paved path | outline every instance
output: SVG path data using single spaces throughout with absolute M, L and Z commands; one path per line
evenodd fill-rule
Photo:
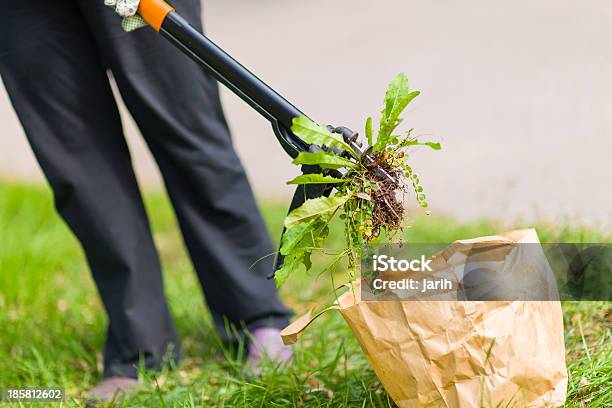
M 343 124 L 361 130 L 365 116 L 378 112 L 387 82 L 399 71 L 407 72 L 413 87 L 422 91 L 407 115 L 406 125 L 444 144 L 443 152 L 416 151 L 414 161 L 435 212 L 451 213 L 464 220 L 489 215 L 506 219 L 525 218 L 525 226 L 535 217 L 555 220 L 564 218 L 611 227 L 612 175 L 612 3 L 606 0 L 584 2 L 564 0 L 491 2 L 485 0 L 428 2 L 413 0 L 309 0 L 209 0 L 204 14 L 210 36 L 311 116 L 323 123 Z M 272 136 L 267 124 L 238 99 L 225 91 L 223 98 L 237 145 L 257 192 L 262 196 L 285 197 L 291 192 L 284 182 L 296 173 Z M 0 95 L 0 118 L 3 130 L 0 139 L 0 173 L 5 177 L 40 179 L 40 173 L 4 95 Z M 159 179 L 131 122 L 125 119 L 140 179 L 147 184 L 156 184 Z

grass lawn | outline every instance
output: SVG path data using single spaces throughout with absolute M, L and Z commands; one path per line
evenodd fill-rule
M 100 379 L 102 350 L 106 319 L 78 243 L 54 212 L 51 196 L 46 187 L 0 184 L 0 387 L 57 386 L 66 388 L 67 399 L 63 406 L 80 406 L 86 390 Z M 394 406 L 368 365 L 351 331 L 337 313 L 328 313 L 311 326 L 297 346 L 293 363 L 285 369 L 268 368 L 260 379 L 248 379 L 243 376 L 241 359 L 222 347 L 214 331 L 197 282 L 174 221 L 173 214 L 163 194 L 151 193 L 145 197 L 165 270 L 166 290 L 182 341 L 184 359 L 176 369 L 156 374 L 143 373 L 146 385 L 143 390 L 124 402 L 122 406 L 163 407 L 220 406 Z M 568 407 L 612 407 L 612 305 L 608 302 L 564 303 L 567 359 L 570 376 Z M 447 218 L 421 216 L 414 219 L 407 233 L 409 241 L 442 242 L 491 234 L 512 228 L 486 221 L 461 224 Z M 282 291 L 283 300 L 298 313 L 305 311 L 329 293 L 330 283 L 326 278 L 303 274 L 289 281 Z M 585 229 L 542 225 L 537 227 L 542 241 L 609 242 L 609 236 Z M 262 207 L 272 235 L 277 241 L 287 203 L 263 203 Z

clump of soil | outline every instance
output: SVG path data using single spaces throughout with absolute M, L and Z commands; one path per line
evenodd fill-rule
M 382 177 L 371 169 L 364 174 L 368 180 L 376 184 L 378 188 L 372 190 L 371 194 L 373 203 L 372 220 L 372 233 L 370 238 L 377 237 L 380 233 L 381 229 L 391 232 L 401 230 L 405 210 L 401 200 L 397 197 L 405 193 L 405 187 L 402 182 L 404 177 L 404 171 L 400 168 L 392 165 L 392 161 L 387 152 L 382 152 L 377 155 L 375 159 L 377 165 L 383 169 L 394 178 L 394 182 Z

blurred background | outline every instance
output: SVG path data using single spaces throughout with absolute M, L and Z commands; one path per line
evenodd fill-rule
M 307 0 L 204 0 L 204 19 L 208 36 L 318 122 L 347 126 L 362 132 L 366 116 L 378 117 L 386 85 L 399 72 L 406 72 L 412 87 L 423 92 L 410 106 L 403 127 L 415 127 L 415 134 L 443 144 L 443 150 L 437 153 L 426 148 L 414 151 L 413 166 L 421 177 L 433 214 L 448 214 L 462 221 L 485 217 L 530 223 L 537 219 L 611 227 L 612 122 L 612 3 L 606 0 L 579 1 L 555 0 L 496 2 L 473 0 L 468 2 L 395 0 Z M 287 199 L 292 189 L 284 184 L 298 172 L 277 143 L 267 122 L 224 88 L 223 100 L 238 150 L 259 198 L 267 200 Z M 44 180 L 3 89 L 0 94 L 0 119 L 3 131 L 0 140 L 0 179 L 36 181 Z M 154 189 L 161 185 L 158 172 L 128 113 L 121 108 L 139 179 L 145 188 Z

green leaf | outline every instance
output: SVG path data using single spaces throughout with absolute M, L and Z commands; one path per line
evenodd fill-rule
M 311 257 L 312 253 L 311 251 L 304 251 L 306 252 L 303 252 L 301 263 L 305 266 L 306 270 L 307 271 L 309 271 L 311 269 L 312 265 Z
M 365 130 L 368 146 L 372 146 L 373 144 L 373 134 L 372 121 L 372 117 L 368 117 L 366 121 Z
M 292 212 L 288 214 L 284 221 L 284 226 L 288 229 L 300 222 L 311 217 L 328 213 L 333 211 L 344 204 L 348 200 L 350 196 L 344 196 L 322 197 L 307 200 L 299 207 L 293 210 Z
M 410 102 L 413 99 L 421 93 L 417 91 L 410 92 L 407 78 L 403 73 L 399 73 L 391 82 L 386 93 L 384 102 L 385 106 L 382 112 L 379 131 L 376 143 L 374 149 L 378 151 L 382 150 L 387 146 L 389 137 L 402 120 L 398 117 Z
M 326 240 L 329 234 L 329 217 L 315 217 L 316 221 L 302 239 L 299 243 L 295 253 L 302 254 L 301 262 L 305 267 L 307 271 L 311 269 L 312 265 L 311 257 L 313 248 L 323 248 Z
M 409 85 L 408 80 L 404 73 L 399 73 L 390 83 L 386 92 L 384 101 L 385 105 L 382 119 L 385 121 L 393 117 L 397 117 L 399 112 L 401 112 L 401 106 L 406 97 L 409 93 Z
M 319 174 L 304 174 L 294 178 L 294 179 L 287 182 L 287 184 L 334 184 L 345 183 L 347 180 L 337 178 L 330 176 L 326 176 Z
M 346 151 L 352 154 L 352 149 L 344 141 L 342 135 L 332 133 L 325 127 L 317 124 L 307 117 L 305 116 L 301 116 L 293 119 L 293 124 L 291 128 L 291 131 L 307 143 L 319 145 L 324 145 L 341 149 Z
M 434 150 L 441 150 L 441 144 L 437 142 L 421 142 L 416 139 L 405 139 L 398 145 L 396 149 L 402 148 L 404 147 L 418 145 L 427 146 L 433 149 Z
M 297 255 L 290 255 L 285 257 L 283 267 L 275 272 L 274 277 L 276 283 L 277 289 L 284 283 L 291 273 L 298 269 L 301 264 L 302 255 L 301 253 Z
M 312 247 L 323 247 L 326 238 L 329 233 L 328 222 L 329 218 L 325 217 L 313 217 L 306 221 L 298 223 L 296 226 L 286 230 L 283 239 L 283 244 L 281 250 L 281 254 L 285 256 L 284 260 L 283 267 L 275 273 L 275 280 L 278 288 L 281 286 L 291 273 L 299 269 L 302 264 L 308 272 L 312 266 L 311 256 L 312 254 Z
M 437 142 L 425 142 L 421 144 L 427 146 L 435 150 L 441 150 L 441 144 Z
M 330 152 L 321 151 L 316 153 L 306 152 L 300 152 L 296 158 L 294 159 L 292 163 L 298 165 L 318 165 L 322 168 L 326 169 L 353 168 L 357 166 L 354 162 Z
M 296 224 L 284 232 L 280 251 L 282 255 L 287 255 L 291 253 L 303 239 L 307 234 L 314 231 L 316 224 L 321 222 L 321 217 L 312 217 Z

